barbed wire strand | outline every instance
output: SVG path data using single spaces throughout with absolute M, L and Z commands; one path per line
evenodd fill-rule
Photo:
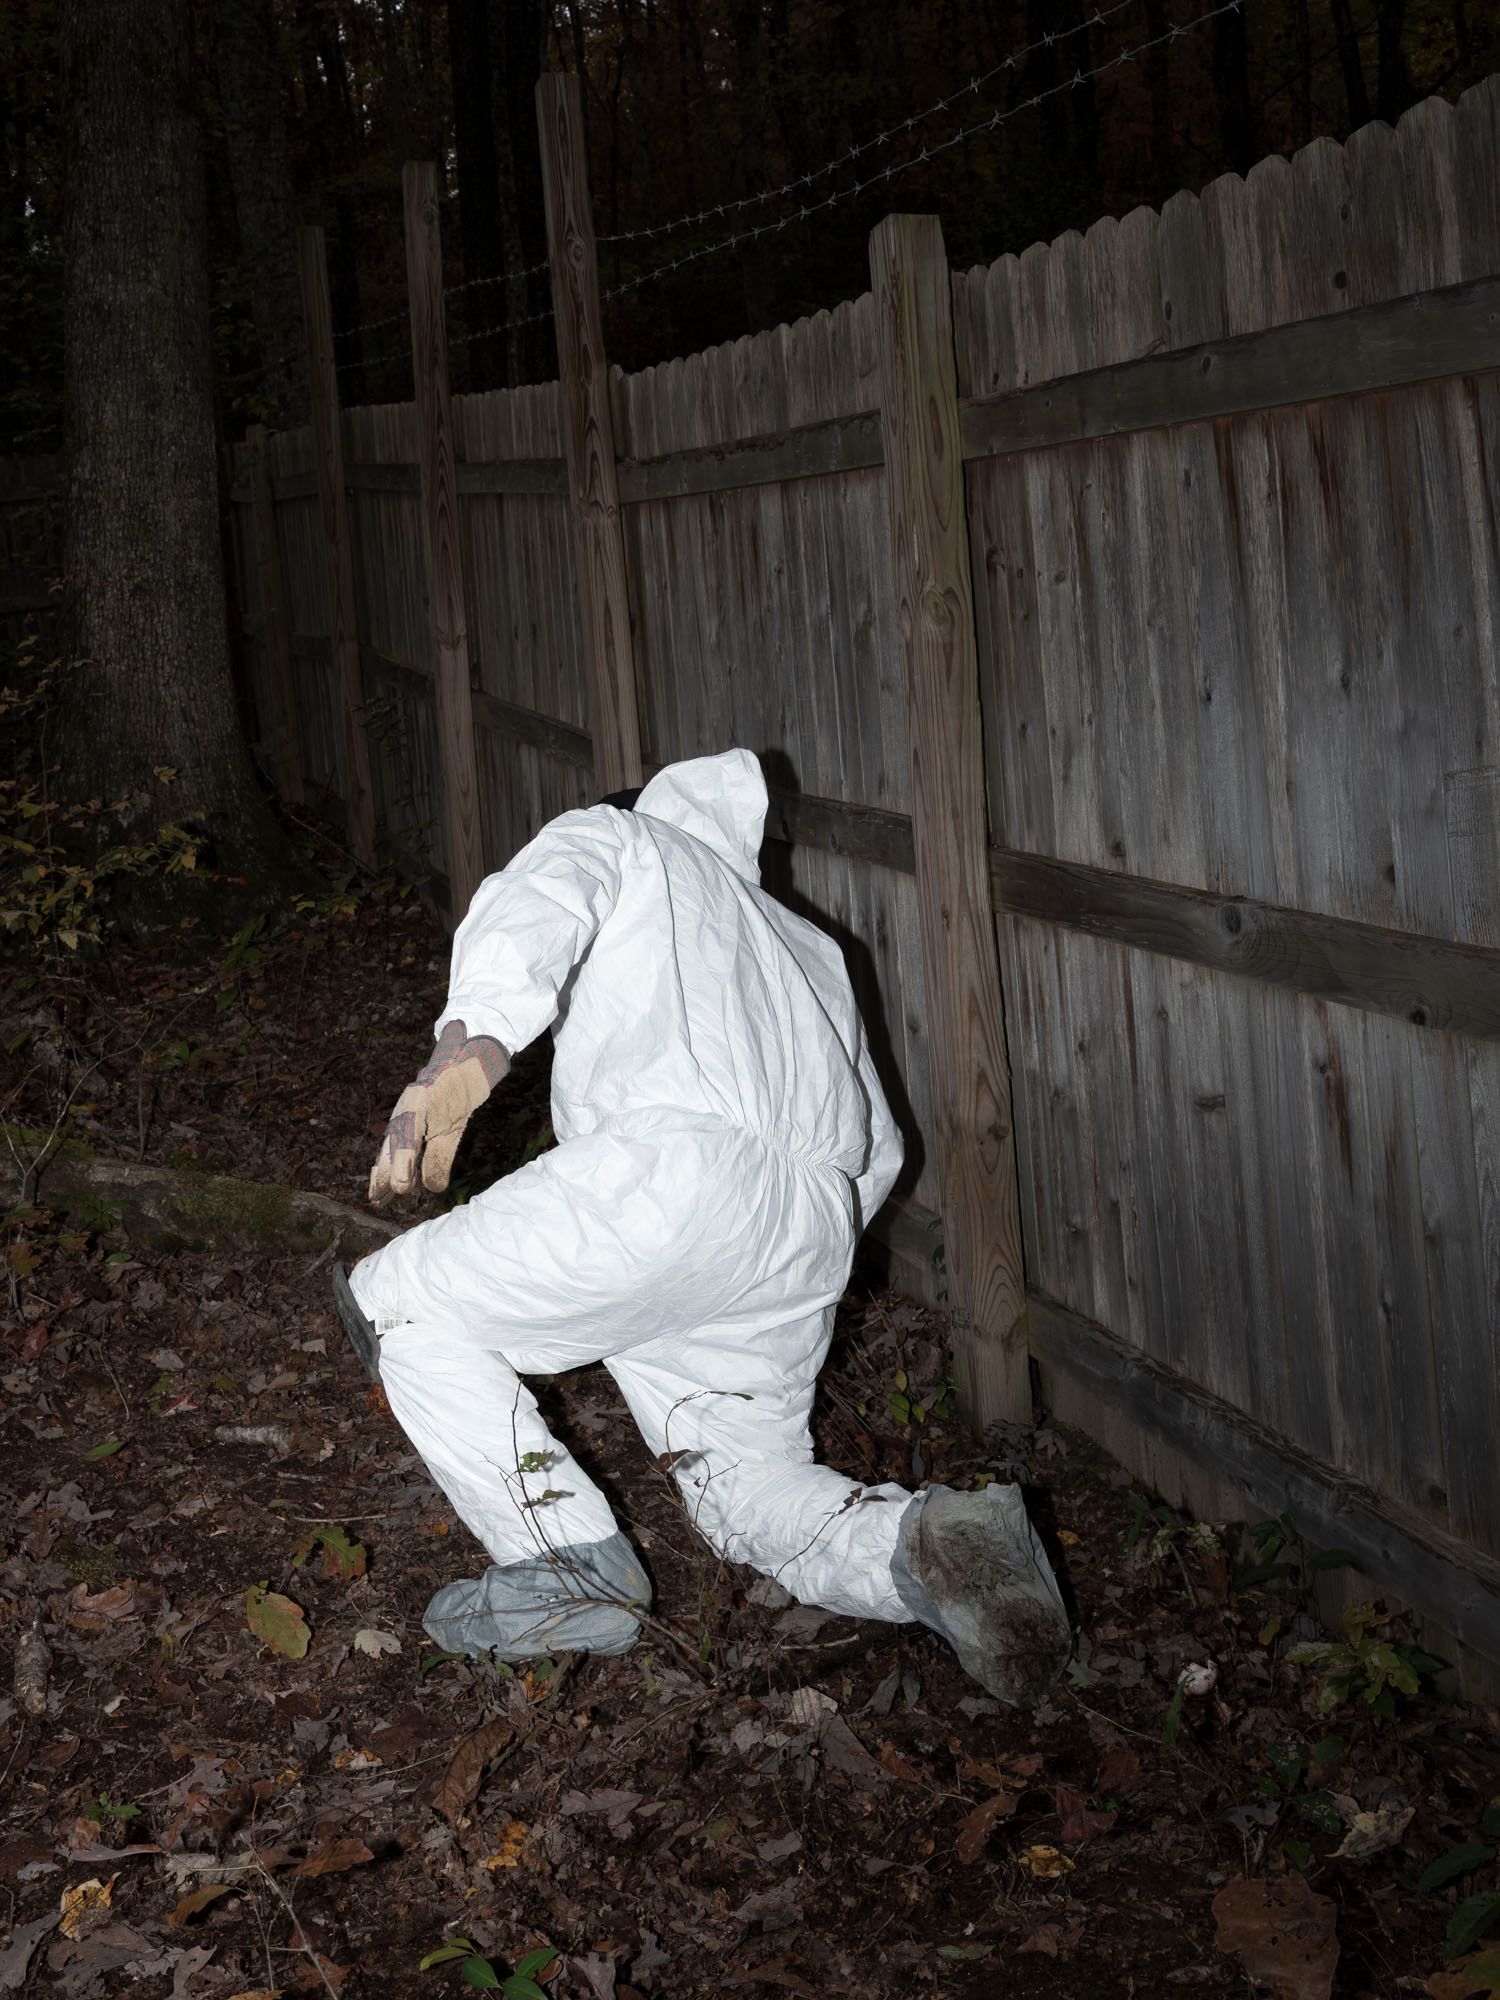
M 729 235 L 682 254 L 600 294 L 602 304 L 624 297 L 686 266 L 769 235 L 778 234 L 791 225 L 834 208 L 892 180 L 983 133 L 996 130 L 1043 103 L 1126 66 L 1159 47 L 1169 46 L 1217 18 L 1242 11 L 1243 0 L 1223 0 L 1186 21 L 1174 23 L 1160 34 L 1119 49 L 1113 57 L 1086 70 L 1080 68 L 1056 84 L 961 127 L 941 141 L 923 146 L 920 152 L 784 216 Z M 551 309 L 474 331 L 451 343 L 455 346 L 465 346 L 551 318 Z M 372 367 L 406 350 L 394 348 L 364 364 Z
M 1074 35 L 1102 25 L 1140 0 L 1114 0 L 1114 4 L 1071 26 L 1046 33 L 977 76 L 956 91 L 819 166 L 772 188 L 663 222 L 596 237 L 597 246 L 655 238 L 776 200 L 813 184 L 905 134 L 967 96 L 975 95 L 998 76 L 1013 70 L 1032 55 L 1050 49 Z M 444 287 L 443 296 L 450 299 L 474 289 L 528 280 L 550 270 L 550 261 L 546 259 L 517 272 L 502 272 L 466 279 Z M 408 309 L 405 305 L 394 315 L 333 332 L 335 341 L 380 330 L 404 320 Z
M 1087 70 L 1077 69 L 1071 76 L 1007 108 L 963 126 L 941 142 L 924 145 L 921 152 L 814 202 L 806 203 L 776 221 L 769 221 L 696 248 L 601 293 L 601 304 L 617 299 L 693 263 L 735 247 L 780 232 L 791 225 L 845 203 L 952 149 L 966 140 L 1001 127 L 1028 110 L 1121 68 L 1159 47 L 1172 44 L 1216 18 L 1241 11 L 1243 0 L 1224 0 L 1185 22 L 1175 23 L 1163 33 L 1122 49 L 1110 59 Z
M 444 288 L 444 297 L 451 297 L 479 287 L 507 284 L 513 281 L 519 282 L 548 271 L 550 267 L 550 260 L 544 259 L 538 263 L 515 272 L 507 271 L 463 280 Z
M 975 95 L 1001 75 L 1014 70 L 1034 54 L 1041 53 L 1090 28 L 1099 27 L 1140 0 L 1119 0 L 1069 27 L 1047 32 L 922 111 L 914 113 L 821 165 L 771 188 L 667 221 L 598 237 L 599 246 L 658 237 L 743 211 L 792 194 L 801 188 L 809 187 L 902 136 L 969 96 Z

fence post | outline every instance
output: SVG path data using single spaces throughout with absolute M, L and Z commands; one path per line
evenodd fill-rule
M 246 444 L 262 612 L 261 641 L 266 650 L 271 695 L 276 711 L 273 728 L 268 732 L 278 794 L 292 805 L 302 802 L 304 787 L 299 714 L 291 656 L 267 446 L 266 426 L 257 424 L 246 429 Z
M 907 683 L 914 840 L 950 1300 L 954 1303 L 960 1390 L 971 1422 L 1025 1421 L 1031 1414 L 1024 1278 L 1010 1084 L 989 876 L 977 652 L 953 343 L 951 285 L 941 226 L 936 216 L 892 215 L 871 233 L 870 261 L 879 335 L 885 474 L 896 607 Z
M 570 489 L 576 517 L 582 625 L 590 682 L 596 785 L 604 793 L 643 782 L 637 695 L 607 362 L 602 336 L 596 246 L 590 205 L 579 78 L 555 73 L 538 79 L 537 100 L 549 259 L 559 365 L 561 412 Z
M 368 744 L 363 726 L 363 697 L 351 531 L 344 468 L 341 417 L 334 354 L 324 234 L 320 226 L 305 226 L 300 232 L 300 262 L 307 346 L 311 414 L 322 523 L 328 562 L 333 654 L 342 714 L 349 841 L 356 858 L 367 867 L 375 862 L 373 798 Z
M 429 618 L 434 642 L 439 750 L 444 792 L 444 827 L 450 897 L 449 921 L 456 929 L 485 873 L 468 645 L 463 588 L 462 559 L 448 369 L 437 175 L 433 161 L 406 162 L 402 177 L 417 436 Z

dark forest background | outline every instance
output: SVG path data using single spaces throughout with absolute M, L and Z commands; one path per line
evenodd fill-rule
M 540 69 L 570 68 L 584 75 L 596 220 L 602 238 L 742 197 L 824 164 L 947 94 L 965 92 L 948 110 L 813 185 L 799 200 L 819 199 L 957 129 L 1196 17 L 1211 0 L 1138 0 L 1097 9 L 1078 0 L 345 0 L 218 0 L 192 8 L 191 80 L 203 142 L 215 391 L 221 435 L 304 414 L 294 227 L 317 220 L 328 229 L 336 327 L 353 328 L 400 314 L 404 276 L 398 176 L 404 159 L 436 156 L 445 174 L 449 281 L 471 281 L 449 302 L 456 388 L 546 378 L 555 366 L 546 322 L 481 339 L 486 327 L 547 307 L 545 275 L 517 276 L 544 256 L 532 89 Z M 954 263 L 974 263 L 1191 187 L 1322 134 L 1339 137 L 1373 117 L 1392 120 L 1421 95 L 1458 93 L 1500 62 L 1500 7 L 1495 0 L 1247 0 L 1245 5 L 1035 108 L 771 239 L 700 259 L 605 306 L 611 357 L 632 368 L 830 305 L 866 288 L 868 229 L 890 207 L 939 211 Z M 56 0 L 5 0 L 0 17 L 0 452 L 54 450 L 61 427 L 62 217 L 69 162 Z M 410 393 L 400 318 L 340 341 L 345 401 L 394 399 Z M 716 241 L 733 226 L 717 216 L 692 230 L 602 244 L 603 285 L 628 285 L 673 255 Z M 969 82 L 1050 33 L 1056 39 L 971 92 Z M 783 215 L 786 202 L 747 212 L 745 222 Z

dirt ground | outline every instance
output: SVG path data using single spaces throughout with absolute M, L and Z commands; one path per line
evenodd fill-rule
M 556 2000 L 689 2000 L 718 1993 L 886 1996 L 1385 1995 L 1481 1993 L 1487 1905 L 1494 1942 L 1500 1717 L 1443 1702 L 1427 1667 L 1390 1655 L 1414 1687 L 1385 1719 L 1359 1698 L 1319 1711 L 1320 1671 L 1285 1657 L 1312 1630 L 1302 1555 L 1162 1518 L 1083 1438 L 1048 1427 L 974 1445 L 948 1406 L 942 1315 L 864 1285 L 847 1297 L 818 1412 L 823 1455 L 872 1481 L 1022 1477 L 1077 1614 L 1081 1658 L 1038 1714 L 999 1710 L 918 1627 L 858 1626 L 800 1607 L 694 1544 L 668 1479 L 645 1453 L 602 1370 L 555 1379 L 543 1392 L 557 1426 L 614 1497 L 657 1585 L 657 1622 L 627 1657 L 562 1659 L 519 1677 L 436 1656 L 419 1623 L 430 1592 L 484 1562 L 346 1350 L 330 1305 L 326 1259 L 149 1252 L 127 1243 L 106 1211 L 71 1219 L 36 1207 L 6 1220 L 0 1624 L 8 1657 L 49 1651 L 44 1713 L 0 1699 L 0 1991 L 183 2000 L 308 1993 L 388 1999 L 494 1987 L 526 1960 Z M 333 896 L 223 945 L 9 969 L 0 990 L 6 1112 L 127 1158 L 209 1167 L 358 1200 L 390 1101 L 423 1059 L 446 980 L 441 933 L 408 895 Z M 496 1096 L 461 1167 L 460 1194 L 548 1143 L 545 1062 L 532 1058 Z M 458 1934 L 476 1949 L 421 1970 L 421 1960 Z

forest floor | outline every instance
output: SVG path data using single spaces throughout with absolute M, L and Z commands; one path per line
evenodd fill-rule
M 555 1379 L 541 1391 L 558 1429 L 608 1488 L 655 1578 L 659 1622 L 626 1657 L 561 1659 L 518 1677 L 436 1655 L 419 1624 L 431 1591 L 484 1561 L 348 1354 L 330 1305 L 328 1261 L 274 1254 L 152 1254 L 125 1240 L 106 1211 L 73 1219 L 36 1207 L 6 1220 L 9 1314 L 1 1352 L 0 1646 L 9 1658 L 35 1626 L 52 1654 L 44 1714 L 0 1699 L 0 1992 L 211 2000 L 285 1993 L 398 1999 L 493 1987 L 527 1964 L 554 2000 L 690 2000 L 719 1993 L 886 1996 L 1392 1995 L 1486 1993 L 1480 1941 L 1496 1916 L 1500 1717 L 1443 1701 L 1425 1664 L 1365 1646 L 1357 1671 L 1410 1678 L 1389 1719 L 1358 1698 L 1320 1712 L 1318 1669 L 1287 1660 L 1287 1638 L 1310 1632 L 1306 1570 L 1296 1544 L 1213 1537 L 1160 1512 L 1081 1437 L 1049 1427 L 975 1446 L 947 1410 L 943 1316 L 864 1284 L 847 1297 L 818 1415 L 822 1455 L 860 1478 L 969 1482 L 1019 1465 L 1078 1618 L 1080 1663 L 1035 1715 L 998 1709 L 918 1627 L 858 1626 L 786 1603 L 754 1576 L 695 1547 L 670 1483 L 646 1453 L 601 1369 Z M 380 892 L 307 906 L 224 947 L 11 969 L 0 986 L 5 1110 L 125 1158 L 209 1167 L 359 1201 L 388 1105 L 425 1055 L 447 972 L 440 932 L 409 896 Z M 463 1169 L 471 1186 L 548 1143 L 545 1064 L 533 1059 L 496 1095 Z M 473 1945 L 426 1969 L 420 1962 L 457 1934 Z

